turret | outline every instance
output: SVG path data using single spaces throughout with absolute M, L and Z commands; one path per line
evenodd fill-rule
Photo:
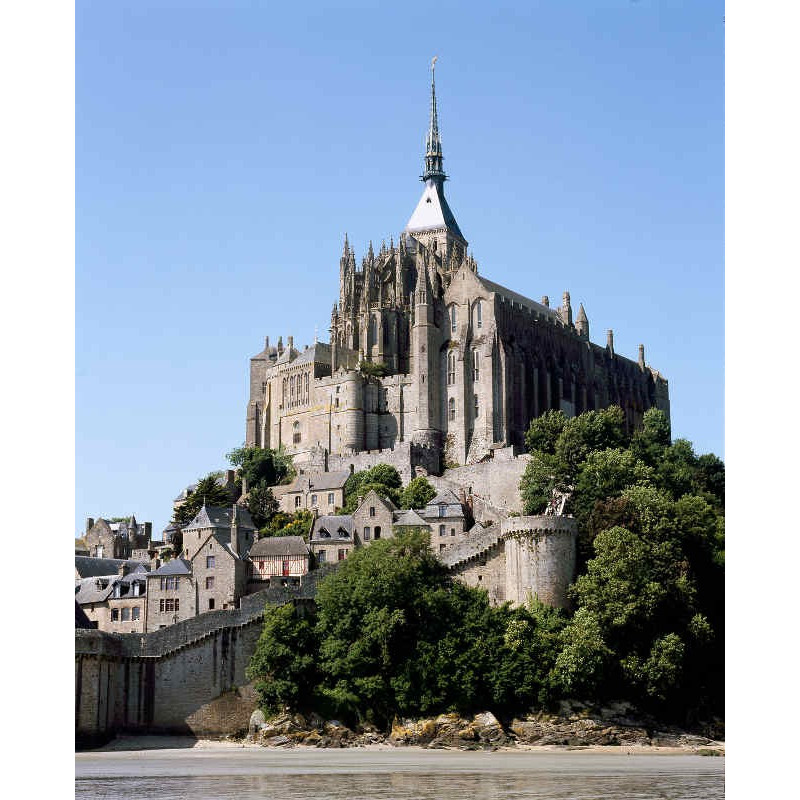
M 565 325 L 570 326 L 572 325 L 572 311 L 570 303 L 570 293 L 565 291 L 562 298 L 562 305 L 559 311 L 561 318 Z
M 589 322 L 583 305 L 581 302 L 576 321 L 576 331 L 581 338 L 588 341 L 590 337 L 589 328 Z

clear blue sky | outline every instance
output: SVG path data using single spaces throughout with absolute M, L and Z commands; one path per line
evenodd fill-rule
M 264 336 L 293 335 L 300 346 L 313 341 L 315 326 L 324 340 L 338 289 L 338 260 L 346 230 L 360 260 L 370 240 L 399 236 L 419 197 L 431 56 L 438 54 L 437 87 L 449 201 L 484 275 L 535 299 L 546 293 L 557 306 L 564 290 L 587 309 L 593 341 L 604 343 L 607 328 L 614 328 L 616 351 L 633 359 L 644 342 L 647 360 L 670 380 L 673 434 L 693 441 L 698 452 L 723 453 L 724 327 L 724 3 L 657 0 L 525 3 L 507 10 L 484 3 L 404 4 L 373 10 L 366 3 L 326 11 L 303 4 L 168 2 L 105 3 L 77 0 L 76 16 L 76 533 L 87 516 L 130 514 L 161 530 L 171 515 L 171 499 L 188 483 L 225 464 L 225 453 L 243 442 L 249 357 L 262 349 Z

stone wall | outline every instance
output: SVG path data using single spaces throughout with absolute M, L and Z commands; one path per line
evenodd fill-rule
M 75 709 L 76 743 L 78 747 L 93 746 L 123 731 L 204 735 L 222 735 L 236 733 L 246 727 L 256 703 L 253 687 L 247 681 L 245 672 L 261 632 L 265 605 L 292 602 L 301 607 L 313 599 L 318 582 L 336 568 L 332 565 L 305 576 L 301 587 L 273 587 L 242 598 L 239 609 L 209 612 L 146 634 L 111 634 L 95 630 L 75 629 Z
M 525 603 L 531 596 L 548 605 L 565 608 L 569 606 L 567 590 L 574 577 L 576 560 L 577 524 L 574 518 L 561 516 L 523 516 L 508 518 L 502 522 L 502 531 L 506 549 L 506 599 L 517 605 Z

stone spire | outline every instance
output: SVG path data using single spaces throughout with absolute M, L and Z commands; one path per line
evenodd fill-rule
M 435 88 L 435 66 L 438 56 L 434 56 L 431 63 L 431 91 L 429 128 L 426 138 L 425 169 L 422 180 L 426 181 L 432 177 L 440 181 L 446 180 L 446 176 L 443 170 L 443 159 L 441 141 L 438 126 L 438 118 Z
M 416 208 L 406 226 L 405 231 L 427 246 L 432 247 L 433 241 L 437 243 L 439 252 L 443 254 L 454 245 L 460 250 L 456 260 L 459 262 L 468 245 L 444 196 L 444 182 L 447 178 L 443 168 L 443 160 L 435 88 L 435 56 L 431 65 L 432 73 L 429 128 L 427 132 L 424 162 L 425 168 L 422 177 L 425 187 Z
M 579 309 L 575 325 L 577 333 L 582 339 L 589 340 L 589 322 L 583 305 L 581 302 Z

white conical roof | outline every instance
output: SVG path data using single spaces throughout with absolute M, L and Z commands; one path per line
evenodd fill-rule
M 412 234 L 424 231 L 442 228 L 447 228 L 456 236 L 463 240 L 464 238 L 455 220 L 454 216 L 445 199 L 441 183 L 434 180 L 426 180 L 422 195 L 416 208 L 408 222 L 405 230 Z

